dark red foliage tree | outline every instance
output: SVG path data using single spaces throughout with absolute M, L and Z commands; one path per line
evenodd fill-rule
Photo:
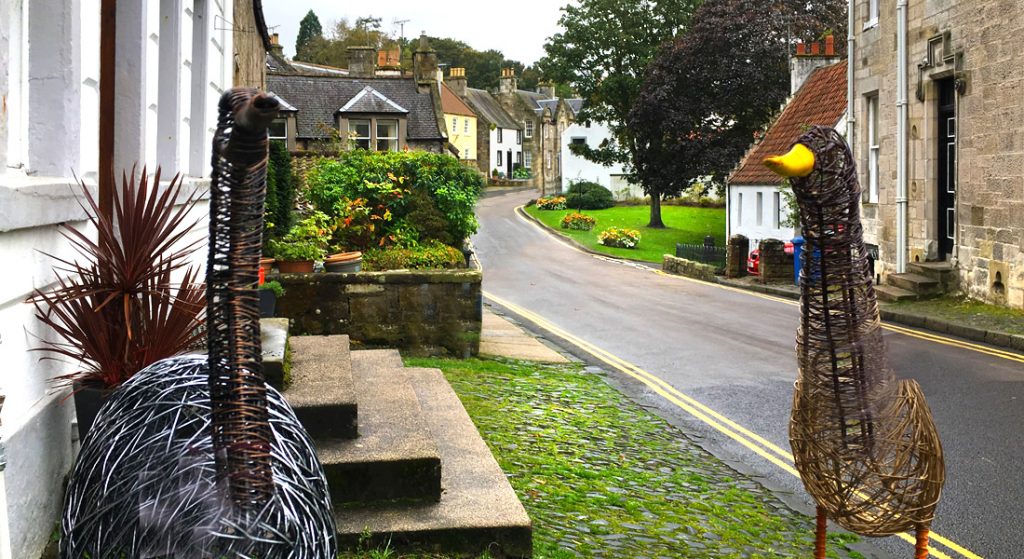
M 797 40 L 816 40 L 829 33 L 835 35 L 837 46 L 841 45 L 846 33 L 846 0 L 822 0 L 810 3 L 803 0 L 707 0 L 695 13 L 687 31 L 672 43 L 664 46 L 648 67 L 645 81 L 629 116 L 628 123 L 636 140 L 635 161 L 636 175 L 652 200 L 651 224 L 660 224 L 660 198 L 679 194 L 698 180 L 709 179 L 711 183 L 721 185 L 753 141 L 755 133 L 764 130 L 789 94 L 789 51 Z

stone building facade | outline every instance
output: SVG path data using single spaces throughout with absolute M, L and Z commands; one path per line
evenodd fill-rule
M 1024 41 L 1024 3 L 1011 0 L 909 0 L 907 35 L 908 162 L 907 167 L 907 261 L 947 261 L 957 270 L 961 289 L 971 297 L 1024 309 L 1024 72 Z M 885 276 L 895 271 L 897 235 L 897 35 L 897 0 L 856 0 L 855 5 L 855 150 L 864 189 L 865 239 L 879 250 L 879 271 Z
M 261 0 L 234 0 L 234 23 L 232 30 L 234 48 L 233 59 L 233 84 L 238 87 L 249 87 L 266 90 L 266 53 L 272 49 L 272 39 L 276 41 L 276 35 L 272 38 L 268 33 L 262 10 Z

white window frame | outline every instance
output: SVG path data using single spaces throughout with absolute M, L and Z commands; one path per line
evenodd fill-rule
M 503 143 L 503 129 L 499 127 L 498 129 L 497 127 L 497 143 Z
M 737 225 L 742 226 L 743 224 L 743 192 L 738 193 L 737 208 Z
M 470 130 L 470 123 L 469 118 L 465 118 L 464 121 L 464 134 L 469 134 Z
M 288 137 L 287 133 L 288 131 L 288 123 L 287 118 L 277 118 L 272 121 L 271 126 L 268 126 L 268 138 L 271 140 L 283 140 L 287 141 Z M 273 125 L 280 124 L 283 128 L 284 134 L 280 136 L 275 136 L 273 130 Z
M 775 191 L 773 194 L 773 229 L 779 229 L 783 220 L 781 214 L 782 209 L 781 198 L 781 192 Z
M 534 128 L 534 124 L 532 120 L 524 121 L 524 137 L 528 139 L 533 137 Z
M 877 26 L 879 21 L 879 14 L 880 10 L 879 6 L 881 0 L 867 0 L 867 17 L 863 27 L 864 30 Z
M 756 192 L 756 225 L 759 227 L 763 225 L 763 213 L 764 199 L 763 192 Z
M 376 133 L 373 145 L 376 151 L 399 151 L 399 135 L 400 121 L 397 119 L 373 119 L 373 129 Z M 394 129 L 394 136 L 380 136 L 380 127 L 382 123 L 386 124 L 393 123 Z M 380 144 L 383 140 L 389 142 L 388 150 L 380 150 Z
M 348 121 L 349 127 L 349 134 L 353 143 L 353 149 L 361 149 L 372 150 L 373 146 L 372 137 L 374 123 L 373 119 L 367 118 L 365 119 L 351 119 Z M 367 126 L 367 136 L 359 136 L 355 126 L 364 122 Z M 367 142 L 365 147 L 360 146 L 359 142 L 364 140 Z
M 457 117 L 453 117 L 452 120 L 452 133 L 457 133 L 457 129 L 458 129 L 457 125 L 458 121 Z
M 516 130 L 516 133 L 517 145 L 522 145 L 523 141 L 523 131 L 521 130 Z
M 499 172 L 501 171 L 500 167 L 503 167 L 503 151 L 499 149 L 497 152 L 497 167 L 499 168 Z
M 879 96 L 877 92 L 865 96 L 867 122 L 868 130 L 866 134 L 868 163 L 867 167 L 868 183 L 868 190 L 867 203 L 877 203 L 879 199 L 879 156 L 880 152 L 879 129 Z
M 528 169 L 532 169 L 532 151 L 524 151 L 524 168 Z

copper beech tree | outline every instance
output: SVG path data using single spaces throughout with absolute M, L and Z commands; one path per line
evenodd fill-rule
M 662 47 L 648 67 L 643 84 L 626 122 L 635 141 L 634 159 L 635 173 L 651 201 L 651 225 L 660 224 L 660 199 L 679 194 L 698 181 L 721 185 L 759 133 L 764 131 L 789 94 L 788 53 L 797 40 L 815 40 L 825 34 L 846 37 L 846 0 L 823 0 L 811 3 L 795 0 L 709 0 L 696 10 L 686 32 Z

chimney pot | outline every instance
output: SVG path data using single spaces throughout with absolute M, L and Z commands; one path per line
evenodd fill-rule
M 798 43 L 797 45 L 796 52 L 797 56 L 802 56 L 806 54 L 806 45 L 803 43 Z
M 825 56 L 835 56 L 835 51 L 834 36 L 830 35 L 825 37 Z
M 820 53 L 821 48 L 821 44 L 818 42 L 815 42 L 811 43 L 811 55 L 819 55 Z
M 272 45 L 279 45 L 279 34 L 277 33 L 273 33 L 270 38 L 270 41 Z

